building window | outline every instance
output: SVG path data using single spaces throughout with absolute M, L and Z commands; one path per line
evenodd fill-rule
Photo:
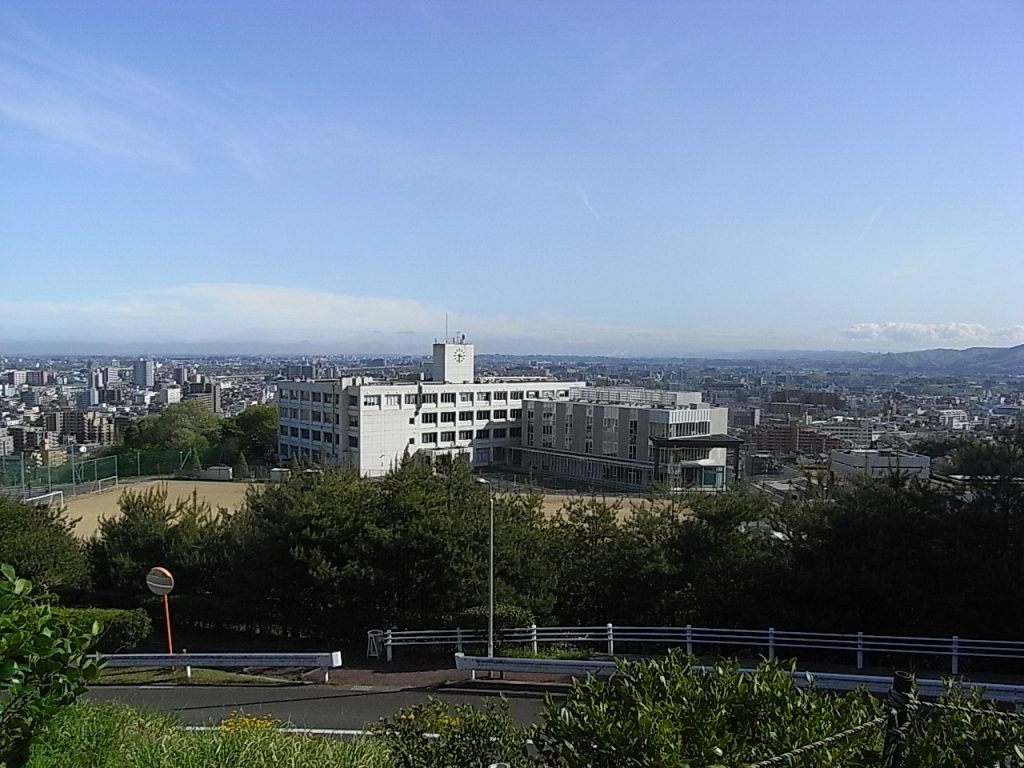
M 509 429 L 509 438 L 521 438 L 522 432 L 521 427 L 513 427 Z
M 510 414 L 510 418 L 514 420 L 518 420 L 518 419 L 522 418 L 522 409 L 511 409 Z
M 321 393 L 317 392 L 313 392 L 312 395 L 312 402 L 322 402 L 322 398 Z
M 507 401 L 507 392 L 503 391 L 495 391 L 492 395 L 494 401 Z
M 357 395 L 348 395 L 348 406 L 358 406 L 359 401 Z
M 312 433 L 312 440 L 316 442 L 322 442 L 322 433 L 318 430 L 314 430 Z
M 496 420 L 502 420 L 508 418 L 508 411 L 505 409 L 498 409 L 493 412 L 493 418 Z
M 453 412 L 443 412 L 440 414 L 442 423 L 454 423 L 456 420 L 456 414 L 453 410 Z
M 476 395 L 477 402 L 481 402 L 485 403 L 490 401 L 490 393 L 486 392 L 478 392 Z
M 305 391 L 301 391 L 300 394 L 300 400 L 303 401 L 309 401 L 310 397 L 310 396 L 309 392 Z
M 358 448 L 359 440 L 357 436 L 349 436 L 348 440 L 348 444 L 350 448 Z
M 306 421 L 310 420 L 310 411 L 307 409 L 300 409 L 300 418 Z
M 334 443 L 333 434 L 329 432 L 323 432 L 323 438 L 324 442 L 330 443 Z
M 489 420 L 491 415 L 491 411 L 481 410 L 476 411 L 476 420 Z
M 532 391 L 527 391 L 525 396 L 529 399 L 537 399 L 538 397 L 538 391 L 534 390 Z M 514 396 L 513 399 L 515 399 Z M 515 394 L 514 392 L 513 395 Z
M 473 430 L 459 430 L 459 440 L 473 440 Z
M 460 411 L 459 414 L 459 422 L 469 421 L 473 420 L 473 411 Z
M 349 427 L 359 427 L 359 418 L 350 416 L 348 422 Z
M 474 399 L 472 392 L 459 392 L 459 401 L 463 403 L 472 403 Z
M 442 431 L 440 437 L 442 442 L 454 442 L 456 433 L 455 431 Z
M 523 391 L 511 391 L 511 400 L 518 401 L 523 399 Z
M 310 430 L 305 428 L 300 429 L 300 438 L 307 440 L 310 438 Z
M 288 428 L 284 426 L 280 426 L 279 431 L 280 435 L 284 436 L 288 436 Z
M 410 445 L 414 445 L 415 443 L 415 437 L 410 437 L 408 441 L 409 446 Z
M 418 400 L 418 396 L 415 394 L 406 394 L 404 397 L 405 404 L 409 405 L 413 405 L 417 404 Z
M 290 433 L 291 437 L 295 438 L 299 437 L 299 429 L 295 427 L 291 427 L 290 429 Z
M 380 395 L 365 395 L 363 399 L 363 403 L 364 407 L 379 407 L 381 403 L 381 399 Z
M 544 398 L 550 398 L 554 397 L 554 391 L 552 390 L 544 390 L 539 394 Z
M 384 397 L 384 404 L 387 406 L 399 406 L 401 402 L 401 396 L 398 394 L 386 394 Z
M 312 421 L 317 422 L 322 422 L 322 415 L 320 411 L 311 411 Z
M 422 434 L 421 439 L 422 443 L 427 444 L 437 444 L 437 432 L 428 432 Z
M 504 428 L 497 428 L 493 430 L 493 437 L 496 439 L 504 439 L 507 434 L 507 430 Z
M 441 402 L 444 403 L 454 404 L 456 401 L 456 394 L 453 392 L 446 392 L 441 394 Z
M 424 404 L 437 404 L 437 393 L 426 393 L 421 395 L 421 402 Z
M 427 424 L 436 424 L 438 420 L 438 415 L 435 411 L 421 414 L 421 419 L 422 423 Z
M 475 437 L 477 439 L 490 439 L 490 430 L 486 429 L 480 429 L 476 430 Z

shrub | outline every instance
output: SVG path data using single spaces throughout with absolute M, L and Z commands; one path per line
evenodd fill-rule
M 0 765 L 6 764 L 8 768 L 19 768 L 27 760 L 30 746 L 38 731 L 64 707 L 73 701 L 99 673 L 99 663 L 87 654 L 98 636 L 98 626 L 82 632 L 60 619 L 45 600 L 32 596 L 32 582 L 17 577 L 13 568 L 7 564 L 0 566 Z
M 371 730 L 386 745 L 395 768 L 476 768 L 503 761 L 516 768 L 524 768 L 535 765 L 526 748 L 527 730 L 513 723 L 506 702 L 496 704 L 488 702 L 483 710 L 467 705 L 458 706 L 451 710 L 448 705 L 432 698 L 427 703 L 402 710 L 391 718 L 382 718 Z
M 54 615 L 79 631 L 84 631 L 96 624 L 100 624 L 101 632 L 100 638 L 96 645 L 96 650 L 105 653 L 116 653 L 133 649 L 146 640 L 152 632 L 152 623 L 145 610 L 140 608 L 135 610 L 94 608 L 55 608 Z
M 502 647 L 496 651 L 496 655 L 515 658 L 533 658 L 567 660 L 588 660 L 593 658 L 594 654 L 592 650 L 588 649 L 566 646 L 540 646 L 535 654 L 530 647 L 512 646 Z
M 708 672 L 694 666 L 693 659 L 675 652 L 664 660 L 621 664 L 618 674 L 610 681 L 575 681 L 564 704 L 547 699 L 544 722 L 534 739 L 546 763 L 564 768 L 646 768 L 650 766 L 720 765 L 737 766 L 764 760 L 879 716 L 883 707 L 861 691 L 837 697 L 799 689 L 782 663 L 764 661 L 754 673 L 742 673 L 737 662 L 721 662 Z M 883 730 L 881 726 L 814 755 L 812 761 L 795 765 L 854 766 L 873 764 L 863 757 L 877 754 Z

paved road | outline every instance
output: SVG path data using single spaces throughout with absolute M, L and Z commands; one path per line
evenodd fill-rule
M 176 712 L 186 724 L 205 725 L 217 722 L 235 710 L 252 714 L 268 714 L 299 727 L 317 728 L 362 729 L 382 716 L 390 716 L 399 709 L 423 702 L 432 695 L 452 705 L 467 704 L 482 705 L 486 700 L 498 700 L 497 693 L 448 692 L 442 689 L 370 690 L 354 690 L 328 686 L 305 685 L 280 687 L 230 686 L 221 687 L 105 686 L 93 688 L 85 696 L 92 701 L 119 700 L 134 706 Z M 508 700 L 513 717 L 520 723 L 530 723 L 537 720 L 543 704 L 540 695 L 509 695 Z

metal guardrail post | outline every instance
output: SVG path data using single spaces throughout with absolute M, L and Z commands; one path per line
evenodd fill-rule
M 951 649 L 951 672 L 953 675 L 957 675 L 959 671 L 959 636 L 957 635 L 952 636 Z
M 769 660 L 775 659 L 775 628 L 771 626 L 768 630 L 768 656 Z
M 613 623 L 606 623 L 607 649 L 607 653 L 610 657 L 614 655 L 614 638 Z
M 686 628 L 686 644 L 687 654 L 692 657 L 693 654 L 692 626 L 693 625 L 687 623 Z
M 461 628 L 456 628 L 456 650 L 459 652 L 463 652 L 463 636 Z
M 858 630 L 857 637 L 857 669 L 859 670 L 863 669 L 864 663 L 863 640 L 863 632 Z
M 388 629 L 385 633 L 385 639 L 386 661 L 391 662 L 393 661 L 392 638 L 392 630 Z
M 537 626 L 534 622 L 530 626 L 531 639 L 531 643 L 532 653 L 537 656 L 538 650 L 538 641 Z

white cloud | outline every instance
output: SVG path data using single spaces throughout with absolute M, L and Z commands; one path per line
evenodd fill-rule
M 940 323 L 880 322 L 857 323 L 843 330 L 844 338 L 855 341 L 880 343 L 884 345 L 913 346 L 925 345 L 963 347 L 967 346 L 1017 344 L 1024 342 L 1024 325 L 993 327 L 978 323 L 954 322 Z

